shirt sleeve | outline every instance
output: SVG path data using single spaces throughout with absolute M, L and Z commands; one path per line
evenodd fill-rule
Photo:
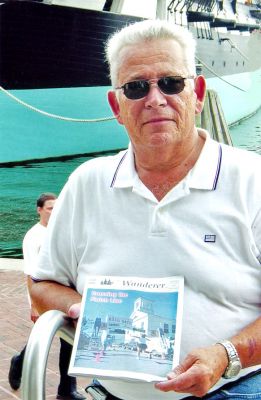
M 71 184 L 69 180 L 63 189 L 57 200 L 48 223 L 45 239 L 40 250 L 37 266 L 34 270 L 31 278 L 36 281 L 43 280 L 48 280 L 55 281 L 64 285 L 75 287 L 76 285 L 77 269 L 77 259 L 75 254 L 74 241 L 74 235 L 73 218 L 75 203 L 73 192 L 75 186 Z
M 31 275 L 36 267 L 38 262 L 38 258 L 40 247 L 39 240 L 38 242 L 39 238 L 38 236 L 33 234 L 33 230 L 31 228 L 26 234 L 23 241 L 23 246 L 24 268 L 24 273 L 27 275 Z

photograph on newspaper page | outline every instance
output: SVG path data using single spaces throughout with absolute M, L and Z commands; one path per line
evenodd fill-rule
M 162 278 L 121 277 L 107 276 L 89 276 L 86 282 L 82 302 L 81 311 L 76 331 L 69 371 L 71 375 L 77 376 L 108 377 L 129 380 L 138 380 L 150 382 L 164 381 L 168 372 L 179 363 L 183 300 L 184 281 L 183 277 L 177 276 Z

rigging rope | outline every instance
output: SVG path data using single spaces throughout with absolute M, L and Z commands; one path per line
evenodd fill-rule
M 219 75 L 211 68 L 209 66 L 196 56 L 197 61 L 198 61 L 208 70 L 214 75 L 224 82 L 233 87 L 241 91 L 246 92 L 246 90 L 241 88 L 236 85 L 235 85 L 223 78 Z
M 33 106 L 25 102 L 14 95 L 7 90 L 0 86 L 0 90 L 5 94 L 14 100 L 18 103 L 31 110 L 46 116 L 52 118 L 69 122 L 91 123 L 96 122 L 104 122 L 112 120 L 116 119 L 115 118 L 114 116 L 91 119 L 86 119 L 67 117 L 47 112 Z M 241 91 L 245 92 L 247 91 L 229 82 L 216 73 L 216 72 L 200 59 L 196 56 L 197 61 L 201 63 L 208 70 L 214 75 L 224 82 L 233 87 Z
M 69 122 L 79 122 L 83 123 L 100 122 L 109 121 L 115 119 L 115 116 L 92 119 L 83 119 L 67 117 L 50 113 L 37 108 L 25 102 L 14 95 L 7 90 L 0 86 L 0 90 L 18 103 L 22 105 L 31 110 L 51 118 L 62 120 Z

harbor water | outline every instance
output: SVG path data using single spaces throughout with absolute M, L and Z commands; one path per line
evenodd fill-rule
M 0 257 L 22 258 L 22 239 L 28 229 L 37 221 L 36 206 L 35 202 L 40 193 L 47 191 L 59 194 L 69 175 L 74 169 L 88 159 L 86 156 L 65 161 L 58 161 L 28 164 L 23 166 L 16 166 L 8 168 L 0 168 L 0 179 L 1 183 L 0 196 Z M 261 156 L 261 108 L 257 113 L 250 118 L 243 121 L 240 124 L 230 128 L 230 132 L 234 146 L 242 148 L 259 153 Z M 66 209 L 64 217 L 66 219 Z

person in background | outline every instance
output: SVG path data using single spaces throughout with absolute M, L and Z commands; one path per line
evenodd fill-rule
M 140 359 L 140 357 L 141 353 L 146 351 L 147 347 L 147 341 L 146 336 L 145 334 L 141 334 L 138 338 L 137 345 L 137 358 Z
M 52 193 L 43 193 L 38 197 L 36 204 L 39 217 L 39 222 L 34 225 L 26 234 L 23 241 L 24 272 L 26 276 L 28 289 L 30 290 L 31 283 L 32 281 L 30 277 L 37 265 L 40 249 L 46 234 L 46 230 L 57 196 Z M 60 381 L 58 389 L 57 399 L 65 400 L 69 399 L 82 400 L 86 398 L 76 391 L 76 378 L 68 376 L 67 372 L 71 356 L 72 346 L 60 338 L 61 345 L 59 359 Z M 8 377 L 10 385 L 14 390 L 18 390 L 20 386 L 21 382 L 23 362 L 26 349 L 26 345 L 20 353 L 15 355 L 12 357 Z M 31 311 L 31 320 L 35 323 L 39 316 L 37 310 L 29 295 L 29 300 Z
M 175 400 L 184 398 L 195 399 L 199 397 L 210 400 L 244 398 L 261 398 L 261 320 L 260 316 L 261 280 L 261 159 L 259 155 L 219 143 L 211 139 L 207 132 L 195 126 L 195 114 L 200 113 L 203 107 L 207 83 L 202 75 L 196 76 L 195 57 L 195 41 L 188 30 L 167 21 L 147 20 L 127 26 L 111 37 L 107 45 L 107 52 L 113 89 L 108 92 L 109 103 L 119 123 L 125 126 L 130 139 L 129 148 L 116 155 L 89 160 L 74 171 L 62 191 L 48 227 L 47 240 L 42 248 L 39 262 L 32 277 L 31 295 L 41 313 L 51 309 L 61 310 L 73 318 L 78 319 L 85 279 L 87 275 L 158 277 L 183 276 L 185 281 L 183 320 L 179 366 L 171 370 L 164 381 L 155 383 L 122 381 L 116 378 L 98 380 L 109 393 L 107 399 L 140 400 Z

